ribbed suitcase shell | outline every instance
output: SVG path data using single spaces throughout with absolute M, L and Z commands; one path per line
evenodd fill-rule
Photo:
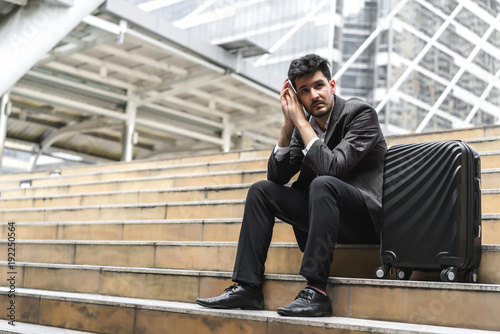
M 442 280 L 446 269 L 454 271 L 454 275 L 448 280 L 454 280 L 457 271 L 478 269 L 481 253 L 480 157 L 476 150 L 460 141 L 435 142 L 394 145 L 386 152 L 383 191 L 383 221 L 381 235 L 381 255 L 382 263 L 400 269 L 418 270 L 425 271 L 442 270 Z

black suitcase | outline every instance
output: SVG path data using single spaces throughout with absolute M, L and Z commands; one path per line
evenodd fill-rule
M 464 272 L 465 282 L 477 282 L 477 270 L 481 259 L 481 220 L 480 157 L 475 149 L 460 141 L 442 141 L 434 142 L 394 145 L 386 152 L 383 191 L 383 217 L 380 252 L 382 264 L 375 273 L 378 278 L 385 278 L 391 267 L 397 269 L 397 279 L 409 279 L 413 271 L 441 271 L 441 280 L 448 282 L 456 280 L 458 272 Z

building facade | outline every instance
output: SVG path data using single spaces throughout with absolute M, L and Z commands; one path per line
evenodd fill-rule
M 172 23 L 180 29 L 187 29 L 214 44 L 221 45 L 232 41 L 247 40 L 269 52 L 249 59 L 256 65 L 278 75 L 285 75 L 290 60 L 306 53 L 315 52 L 331 60 L 335 74 L 369 37 L 373 40 L 338 79 L 339 94 L 346 97 L 359 97 L 375 105 L 386 133 L 398 133 L 435 130 L 497 123 L 500 118 L 500 32 L 497 18 L 500 6 L 496 0 L 365 0 L 306 0 L 229 0 L 207 1 L 203 0 L 165 1 L 130 0 L 143 10 L 153 12 Z

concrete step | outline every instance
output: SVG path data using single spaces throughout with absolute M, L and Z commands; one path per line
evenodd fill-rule
M 219 200 L 238 199 L 245 199 L 250 183 L 244 184 L 235 184 L 173 188 L 149 190 L 135 190 L 109 191 L 78 193 L 62 194 L 42 196 L 28 196 L 0 198 L 0 205 L 1 209 L 32 208 L 97 205 L 120 204 L 157 203 L 167 203 L 185 201 Z M 482 171 L 482 189 L 500 189 L 500 169 L 487 169 Z
M 1 198 L 19 198 L 44 197 L 86 193 L 124 191 L 155 189 L 164 189 L 184 187 L 196 187 L 214 185 L 223 185 L 247 183 L 252 183 L 266 178 L 266 168 L 258 169 L 235 169 L 189 174 L 177 174 L 156 176 L 132 177 L 121 176 L 121 179 L 112 179 L 106 180 L 102 179 L 102 174 L 95 173 L 81 178 L 77 177 L 73 180 L 68 178 L 50 178 L 31 181 L 21 186 L 16 181 L 16 185 L 11 188 L 3 187 L 1 191 Z M 500 151 L 482 152 L 481 159 L 484 189 L 498 188 L 499 179 Z M 114 174 L 107 174 L 111 178 L 115 178 Z M 57 180 L 65 181 L 59 185 Z
M 495 136 L 497 137 L 476 138 L 460 139 L 456 140 L 461 140 L 465 143 L 474 148 L 480 153 L 490 151 L 500 151 L 500 136 Z M 409 141 L 405 140 L 401 141 L 394 139 L 395 140 L 388 139 L 388 145 L 393 146 L 391 145 L 406 143 L 413 143 L 413 141 Z M 418 140 L 414 142 L 419 142 Z
M 397 144 L 434 141 L 449 140 L 459 140 L 470 141 L 474 139 L 478 139 L 496 137 L 500 137 L 500 126 L 496 125 L 484 126 L 468 128 L 448 130 L 443 130 L 430 132 L 416 133 L 411 133 L 403 135 L 387 136 L 386 140 L 389 146 Z
M 500 149 L 500 137 L 495 137 L 479 138 L 465 139 L 463 140 L 464 142 L 473 147 L 479 152 L 494 151 L 499 151 Z
M 74 174 L 61 174 L 59 175 L 55 173 L 41 176 L 37 173 L 33 175 L 23 174 L 21 179 L 19 175 L 14 174 L 12 178 L 0 181 L 0 189 L 18 188 L 21 183 L 30 182 L 32 187 L 37 187 L 55 185 L 61 185 L 86 182 L 90 182 L 109 181 L 131 179 L 183 175 L 191 175 L 208 174 L 218 172 L 227 172 L 262 169 L 267 168 L 267 158 L 261 158 L 257 159 L 235 160 L 189 164 L 170 165 L 154 167 L 137 168 L 133 163 L 128 169 L 118 170 L 106 170 L 102 171 L 96 170 L 91 172 Z
M 91 192 L 77 193 L 70 193 L 40 196 L 32 196 L 10 197 L 13 192 L 4 191 L 0 200 L 0 207 L 4 209 L 45 207 L 87 205 L 124 204 L 162 202 L 166 203 L 193 200 L 191 201 L 212 200 L 239 199 L 245 199 L 248 189 L 251 183 L 233 184 L 187 187 L 158 189 L 147 189 Z M 500 189 L 500 168 L 482 170 L 482 189 Z M 26 189 L 25 194 L 30 190 Z
M 148 241 L 67 241 L 45 240 L 16 240 L 16 262 L 48 263 L 109 266 L 161 268 L 167 269 L 232 271 L 237 246 L 237 242 L 198 242 L 188 241 L 182 242 L 160 241 L 156 242 Z M 377 245 L 338 245 L 332 270 L 333 275 L 347 277 L 373 277 L 373 272 L 380 263 Z M 295 243 L 273 243 L 270 248 L 265 272 L 289 274 L 298 272 L 302 258 L 302 254 Z M 1 240 L 0 245 L 7 255 L 7 241 Z M 354 266 L 348 265 L 352 260 L 360 265 Z M 6 266 L 1 270 L 7 270 Z
M 131 219 L 153 219 L 196 219 L 219 218 L 239 218 L 243 216 L 244 205 L 245 199 L 236 199 L 232 200 L 211 200 L 175 202 L 121 204 L 95 205 L 81 205 L 54 207 L 17 208 L 0 210 L 0 221 L 12 221 L 16 222 L 43 221 L 49 222 L 60 221 L 73 221 Z M 500 203 L 500 190 L 482 190 L 482 214 L 499 213 L 498 203 Z
M 146 190 L 112 191 L 89 193 L 70 194 L 54 195 L 49 197 L 45 196 L 40 196 L 8 198 L 0 199 L 0 207 L 3 209 L 28 208 L 75 206 L 119 204 L 160 203 L 166 203 L 188 201 L 220 200 L 245 199 L 251 182 L 246 184 L 220 185 L 189 187 Z
M 47 197 L 68 194 L 74 194 L 104 192 L 141 190 L 152 189 L 166 189 L 188 187 L 195 187 L 217 185 L 224 185 L 250 183 L 265 179 L 267 174 L 266 169 L 256 169 L 254 170 L 240 170 L 195 174 L 177 175 L 153 177 L 132 178 L 128 178 L 121 180 L 99 181 L 93 182 L 75 182 L 70 184 L 66 184 L 46 186 L 25 186 L 1 190 L 1 198 L 38 197 Z
M 492 168 L 490 169 L 482 169 L 481 174 L 481 185 L 482 189 L 500 189 L 500 168 Z
M 148 241 L 74 241 L 52 240 L 17 240 L 16 245 L 16 261 L 21 262 L 48 263 L 108 266 L 156 268 L 187 270 L 232 271 L 237 247 L 237 242 L 187 242 L 160 241 L 156 242 Z M 337 245 L 331 270 L 331 275 L 345 277 L 362 277 L 369 278 L 374 277 L 374 271 L 380 264 L 379 245 Z M 280 274 L 294 274 L 299 272 L 302 254 L 295 243 L 271 243 L 266 264 L 266 272 Z M 482 259 L 479 271 L 479 283 L 500 284 L 500 268 L 497 264 L 500 260 L 500 245 L 482 245 Z M 439 273 L 415 273 L 412 277 L 421 280 L 439 280 Z M 7 255 L 7 242 L 3 240 L 0 245 Z M 3 266 L 4 272 L 8 268 Z
M 14 322 L 15 326 L 10 324 L 8 320 L 0 320 L 0 334 L 7 334 L 11 333 L 14 334 L 91 334 L 96 332 L 93 332 L 72 330 L 64 328 L 53 327 L 41 325 L 30 324 L 28 323 Z
M 17 173 L 0 175 L 0 182 L 12 180 L 20 180 L 31 179 L 48 178 L 52 175 L 68 176 L 73 175 L 97 173 L 111 173 L 119 171 L 128 171 L 146 169 L 160 169 L 184 165 L 210 165 L 223 164 L 227 162 L 231 162 L 245 160 L 256 160 L 267 159 L 270 153 L 270 149 L 265 150 L 235 151 L 225 153 L 209 154 L 203 154 L 192 156 L 191 152 L 189 156 L 174 158 L 157 160 L 136 160 L 129 162 L 120 162 L 88 165 L 28 173 Z
M 484 169 L 488 169 L 499 168 L 500 164 L 500 151 L 489 151 L 485 152 L 481 152 L 480 154 L 481 160 L 481 168 Z
M 16 288 L 28 288 L 70 292 L 102 294 L 107 295 L 164 300 L 187 302 L 192 302 L 199 296 L 213 296 L 230 284 L 232 273 L 227 271 L 216 271 L 154 268 L 107 266 L 36 263 L 17 262 L 15 270 Z M 289 274 L 266 274 L 266 282 L 264 290 L 269 292 L 266 301 L 266 308 L 273 309 L 278 308 L 281 302 L 280 295 L 273 294 L 268 283 L 274 280 L 288 280 L 304 282 L 303 278 L 297 275 Z M 441 283 L 439 277 L 424 276 L 416 272 L 411 282 L 425 282 L 431 285 Z M 394 275 L 385 280 L 393 282 L 397 281 Z M 0 262 L 1 269 L 7 266 L 7 262 Z M 372 275 L 363 279 L 376 279 L 372 271 Z M 451 284 L 465 285 L 459 280 Z M 495 284 L 481 284 L 485 286 L 499 286 Z M 343 277 L 347 280 L 359 278 Z M 338 280 L 343 276 L 333 276 Z M 7 273 L 12 271 L 2 273 L 9 277 Z
M 487 190 L 482 190 L 481 201 L 481 209 L 483 214 L 493 214 L 500 213 L 500 209 L 499 205 L 500 201 L 500 189 L 485 189 Z
M 482 244 L 500 244 L 500 214 L 484 214 L 482 217 Z
M 267 165 L 267 159 L 268 155 L 263 155 L 258 150 L 256 158 L 248 158 L 249 153 L 248 151 L 246 160 L 220 160 L 210 161 L 210 156 L 205 156 L 208 161 L 185 164 L 185 160 L 147 161 L 142 163 L 134 162 L 128 164 L 122 163 L 118 164 L 121 168 L 116 169 L 117 164 L 111 164 L 99 165 L 101 168 L 95 167 L 88 171 L 88 167 L 84 169 L 74 168 L 53 171 L 16 174 L 9 174 L 11 177 L 0 177 L 0 187 L 3 189 L 18 188 L 22 182 L 23 184 L 30 183 L 32 187 L 36 187 L 62 184 L 60 185 L 85 182 L 93 182 L 117 180 L 129 178 L 140 178 L 208 173 L 215 172 L 255 169 L 265 169 Z M 484 157 L 486 166 L 492 166 L 496 167 L 498 160 L 497 156 L 500 149 L 500 137 L 493 137 L 491 138 L 485 138 L 466 140 L 464 141 L 489 155 Z M 227 156 L 223 155 L 227 158 L 233 158 L 241 155 L 237 154 Z
M 184 219 L 232 218 L 243 217 L 244 200 L 225 200 L 223 201 L 192 201 L 186 202 L 129 204 L 74 206 L 38 208 L 14 209 L 8 209 L 0 210 L 0 219 L 11 222 L 24 221 L 26 222 L 33 221 L 55 222 L 63 221 L 114 220 L 118 219 L 129 220 Z
M 17 239 L 56 240 L 99 240 L 122 241 L 225 241 L 234 242 L 238 240 L 242 218 L 214 218 L 212 219 L 186 219 L 132 220 L 75 221 L 37 222 L 16 222 Z M 482 218 L 482 244 L 500 244 L 500 214 L 484 214 Z M 276 221 L 272 239 L 273 242 L 295 242 L 295 237 L 291 226 L 280 221 Z M 0 227 L 0 239 L 8 239 L 8 225 L 3 223 Z
M 16 222 L 16 233 L 18 239 L 86 240 L 141 241 L 237 241 L 241 224 L 241 218 L 234 218 L 220 219 L 188 219 L 166 220 L 131 220 L 55 222 Z M 275 225 L 272 242 L 295 242 L 293 231 L 289 224 L 278 221 Z M 0 238 L 8 239 L 8 224 L 2 224 Z
M 71 293 L 19 288 L 16 292 L 17 307 L 31 311 L 19 314 L 19 321 L 102 333 L 167 333 L 291 333 L 368 333 L 421 333 L 486 334 L 499 329 L 500 325 L 495 306 L 500 302 L 499 286 L 470 286 L 451 284 L 421 284 L 417 282 L 396 282 L 365 280 L 346 280 L 332 279 L 328 291 L 333 298 L 334 316 L 321 318 L 301 318 L 281 317 L 274 311 L 213 310 L 201 307 L 195 304 L 135 298 L 117 297 L 95 294 Z M 282 288 L 273 292 L 265 291 L 265 297 L 281 295 L 282 305 L 292 300 L 295 295 L 305 284 L 293 276 L 287 279 L 280 278 L 266 282 L 269 288 Z M 0 288 L 0 302 L 4 305 L 9 302 L 7 288 Z M 366 292 L 371 298 L 360 298 L 360 291 Z

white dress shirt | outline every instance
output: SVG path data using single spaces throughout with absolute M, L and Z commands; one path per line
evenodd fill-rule
M 309 150 L 312 146 L 315 141 L 320 140 L 324 143 L 330 120 L 333 112 L 331 112 L 327 121 L 325 125 L 325 131 L 322 131 L 315 118 L 310 116 L 309 122 L 312 127 L 316 133 L 318 137 L 313 138 L 307 145 L 305 149 L 302 150 L 305 156 Z M 279 161 L 283 160 L 284 156 L 290 151 L 290 146 L 284 147 L 279 147 L 277 144 L 274 149 L 274 155 L 276 160 Z

